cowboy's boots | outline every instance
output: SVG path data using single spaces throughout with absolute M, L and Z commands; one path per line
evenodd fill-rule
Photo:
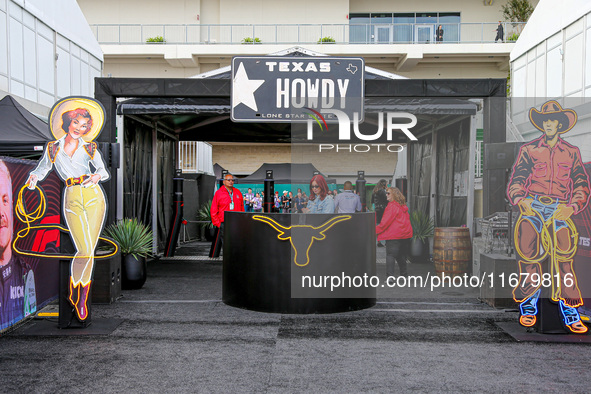
M 537 319 L 537 315 L 538 311 L 537 308 L 537 304 L 541 291 L 542 290 L 537 290 L 533 296 L 524 301 L 519 305 L 520 309 L 520 317 L 519 322 L 522 326 L 527 327 L 531 327 L 535 325 Z
M 587 332 L 588 328 L 581 322 L 579 313 L 576 309 L 565 304 L 564 301 L 560 300 L 559 303 L 561 313 L 565 324 L 568 329 L 572 332 L 578 334 L 583 334 Z

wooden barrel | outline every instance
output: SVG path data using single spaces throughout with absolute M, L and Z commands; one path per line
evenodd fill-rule
M 433 250 L 433 259 L 437 275 L 441 277 L 444 272 L 446 276 L 461 276 L 465 273 L 469 273 L 472 261 L 472 248 L 469 229 L 462 227 L 442 227 L 440 228 L 435 228 Z

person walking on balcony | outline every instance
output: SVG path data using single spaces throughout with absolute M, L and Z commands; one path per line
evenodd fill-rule
M 503 26 L 501 21 L 499 21 L 498 25 L 496 30 L 497 34 L 495 38 L 495 44 L 500 39 L 502 43 L 504 40 L 504 31 Z

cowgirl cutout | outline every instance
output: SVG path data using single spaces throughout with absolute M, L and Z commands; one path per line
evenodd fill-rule
M 76 250 L 71 263 L 69 291 L 69 301 L 74 307 L 79 320 L 83 321 L 88 317 L 87 302 L 94 266 L 94 252 L 105 221 L 106 203 L 104 192 L 99 183 L 108 179 L 109 175 L 101 154 L 97 147 L 97 143 L 93 141 L 101 131 L 105 120 L 104 109 L 100 103 L 91 98 L 77 97 L 69 97 L 56 102 L 50 113 L 50 129 L 56 140 L 48 143 L 46 149 L 35 170 L 31 172 L 27 182 L 29 189 L 35 189 L 37 182 L 42 182 L 53 167 L 65 184 L 63 200 L 63 214 Z

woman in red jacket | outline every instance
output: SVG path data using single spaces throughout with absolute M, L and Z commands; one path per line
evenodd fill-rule
M 395 261 L 397 261 L 399 266 L 400 276 L 407 276 L 407 267 L 406 260 L 410 246 L 410 240 L 413 235 L 408 209 L 405 198 L 398 188 L 388 187 L 386 193 L 388 203 L 386 207 L 380 224 L 376 226 L 377 241 L 386 240 L 386 272 L 387 276 L 394 276 Z

